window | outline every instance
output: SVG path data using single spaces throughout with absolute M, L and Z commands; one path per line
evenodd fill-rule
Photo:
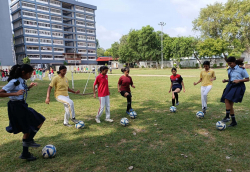
M 43 59 L 52 59 L 52 55 L 41 55 Z
M 86 19 L 89 20 L 94 20 L 94 17 L 92 16 L 86 16 Z
M 52 28 L 55 29 L 62 30 L 62 26 L 60 25 L 58 25 L 52 24 Z
M 56 32 L 52 32 L 53 37 L 63 37 L 63 33 Z
M 93 9 L 85 8 L 86 12 L 89 13 L 94 13 L 94 10 Z
M 51 44 L 52 43 L 51 39 L 46 39 L 40 38 L 40 43 L 43 44 Z
M 16 37 L 20 35 L 23 35 L 23 29 L 20 29 L 14 32 L 14 36 Z
M 91 37 L 89 36 L 88 35 L 87 40 L 91 41 L 95 41 L 95 37 Z
M 46 3 L 48 3 L 48 0 L 37 0 L 37 2 Z
M 21 44 L 25 43 L 24 42 L 23 38 L 17 38 L 19 39 L 15 39 L 15 45 Z
M 53 13 L 61 14 L 61 10 L 59 9 L 51 8 L 50 12 Z
M 84 14 L 76 13 L 76 17 L 83 18 L 85 19 L 85 15 Z
M 39 47 L 37 46 L 26 46 L 26 50 L 29 51 L 39 51 Z
M 39 22 L 38 25 L 39 27 L 50 28 L 50 24 L 48 23 Z
M 79 6 L 75 6 L 75 7 L 77 11 L 81 11 L 84 12 L 84 7 Z
M 87 54 L 87 50 L 85 49 L 78 49 L 78 53 L 83 54 Z
M 40 59 L 40 56 L 38 55 L 28 54 L 27 57 L 31 59 Z
M 96 45 L 92 43 L 88 43 L 88 45 L 87 43 L 88 47 L 95 47 Z
M 97 58 L 93 57 L 88 57 L 89 60 L 95 60 Z
M 63 45 L 63 40 L 53 40 L 53 44 L 59 45 Z
M 15 29 L 21 26 L 22 26 L 22 21 L 18 21 L 14 23 L 13 24 L 13 28 Z
M 41 51 L 46 52 L 51 52 L 52 51 L 52 47 L 41 46 Z
M 76 24 L 79 25 L 85 26 L 85 22 L 83 21 L 78 21 L 77 19 Z
M 78 35 L 77 38 L 80 40 L 86 40 L 86 36 L 82 35 Z
M 50 31 L 40 30 L 39 31 L 39 35 L 44 36 L 51 36 L 51 35 Z
M 23 16 L 26 16 L 36 18 L 36 14 L 32 12 L 24 11 L 23 12 Z
M 22 0 L 22 7 L 27 8 L 35 9 L 35 4 L 31 3 L 23 2 Z
M 90 34 L 95 34 L 95 31 L 93 30 L 87 30 L 87 33 Z
M 12 20 L 15 20 L 19 18 L 20 16 L 21 18 L 21 12 L 19 12 L 15 13 L 12 17 Z
M 24 20 L 24 25 L 29 25 L 37 27 L 37 22 L 35 21 L 28 20 Z
M 84 42 L 78 42 L 78 46 L 81 47 L 86 47 L 87 44 Z
M 51 0 L 50 3 L 52 5 L 61 6 L 61 3 L 59 1 Z
M 86 23 L 87 27 L 95 27 L 95 24 L 93 23 Z
M 77 28 L 77 32 L 85 33 L 85 29 L 81 28 Z
M 33 42 L 38 43 L 38 38 L 30 37 L 26 37 L 26 42 L 29 43 L 29 42 L 33 43 L 35 43 Z
M 15 52 L 18 53 L 26 51 L 25 50 L 24 46 L 19 46 L 18 48 L 17 46 Z
M 64 52 L 64 48 L 54 48 L 54 52 Z
M 82 61 L 83 60 L 87 60 L 87 57 L 85 56 L 81 56 Z
M 37 10 L 49 12 L 49 7 L 37 5 Z
M 11 12 L 13 12 L 19 8 L 20 8 L 20 3 L 19 2 L 17 3 L 11 7 Z
M 88 50 L 88 54 L 95 54 L 97 52 L 94 50 Z
M 33 29 L 26 29 L 25 27 L 25 34 L 30 34 L 37 35 L 38 33 L 38 31 Z
M 62 22 L 62 18 L 60 17 L 55 16 L 51 16 L 51 20 L 55 21 L 59 21 Z
M 46 15 L 38 13 L 37 16 L 38 14 L 38 18 L 41 18 L 45 20 L 50 20 L 49 15 Z
M 62 56 L 56 55 L 54 57 L 55 60 L 64 60 L 65 59 L 64 56 L 60 55 Z

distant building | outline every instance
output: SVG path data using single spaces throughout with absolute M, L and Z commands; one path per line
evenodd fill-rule
M 22 63 L 22 59 L 27 56 L 31 59 L 31 64 L 48 64 L 53 65 L 66 63 L 69 64 L 96 64 L 96 58 L 97 54 L 96 47 L 96 35 L 95 14 L 96 6 L 91 5 L 76 1 L 77 0 L 11 0 L 11 11 L 15 43 L 16 54 L 18 63 Z
M 13 52 L 13 39 L 11 25 L 10 17 L 9 6 L 8 0 L 0 0 L 0 20 L 2 24 L 0 28 L 0 61 L 1 65 L 0 66 L 11 66 L 15 64 L 15 55 Z

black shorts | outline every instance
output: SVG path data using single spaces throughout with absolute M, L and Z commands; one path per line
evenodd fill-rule
M 120 93 L 124 98 L 125 93 L 129 93 L 131 97 L 132 97 L 132 96 L 131 92 L 123 91 L 121 91 Z
M 178 87 L 181 91 L 182 89 L 182 85 L 178 84 L 177 85 L 173 85 L 172 87 L 172 91 L 175 91 Z

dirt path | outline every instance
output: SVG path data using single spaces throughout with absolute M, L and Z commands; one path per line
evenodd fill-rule
M 170 77 L 170 75 L 131 75 L 129 76 L 134 76 L 147 77 Z M 183 77 L 195 77 L 197 76 L 187 75 L 180 75 Z M 120 76 L 123 74 L 109 74 L 109 76 L 115 75 L 116 77 L 117 75 Z

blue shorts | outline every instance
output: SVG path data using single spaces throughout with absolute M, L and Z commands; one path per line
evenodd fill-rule
M 181 91 L 182 89 L 182 85 L 178 84 L 177 85 L 173 85 L 172 87 L 172 91 L 175 91 L 178 87 Z

